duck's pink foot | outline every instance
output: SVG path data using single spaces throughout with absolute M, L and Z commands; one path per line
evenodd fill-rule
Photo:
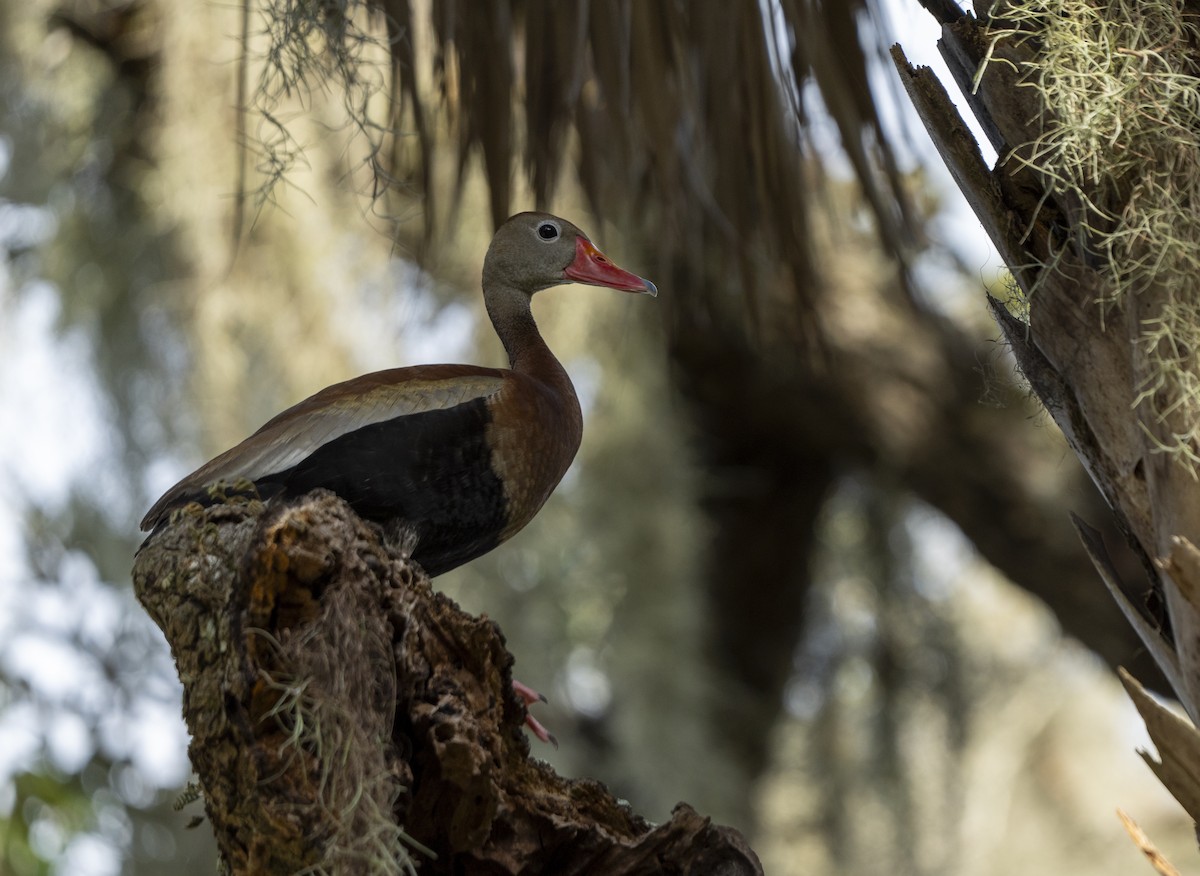
M 548 702 L 546 697 L 519 681 L 514 679 L 512 683 L 512 687 L 517 694 L 527 706 L 539 702 L 544 703 Z
M 527 708 L 536 703 L 547 703 L 546 697 L 521 682 L 514 679 L 512 684 L 513 689 L 526 706 Z M 525 724 L 535 736 L 544 743 L 548 743 L 558 748 L 557 740 L 542 724 L 527 711 L 525 719 Z

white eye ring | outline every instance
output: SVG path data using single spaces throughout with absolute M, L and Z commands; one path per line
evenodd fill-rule
M 557 223 L 547 220 L 539 223 L 536 228 L 536 232 L 539 239 L 544 242 L 549 243 L 557 241 L 562 233 Z

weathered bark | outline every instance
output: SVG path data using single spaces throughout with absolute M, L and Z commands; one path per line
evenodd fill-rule
M 425 574 L 331 493 L 318 492 L 290 505 L 266 509 L 258 501 L 185 510 L 140 549 L 133 572 L 137 596 L 168 637 L 184 687 L 184 714 L 193 738 L 190 749 L 222 855 L 234 873 L 291 873 L 318 866 L 325 872 L 400 872 L 409 854 L 423 873 L 634 873 L 761 874 L 757 858 L 737 832 L 713 824 L 682 803 L 664 825 L 650 826 L 593 780 L 566 780 L 529 755 L 523 707 L 511 690 L 511 658 L 494 623 L 462 613 L 452 601 L 432 589 Z
M 1195 416 L 1195 409 L 1184 403 L 1168 418 L 1143 417 L 1148 379 L 1143 327 L 1163 318 L 1167 304 L 1157 277 L 1147 276 L 1137 291 L 1113 300 L 1113 282 L 1096 241 L 1104 230 L 1070 187 L 1057 184 L 1063 174 L 1030 144 L 1055 124 L 1055 108 L 1044 106 L 1038 88 L 1020 87 L 1022 75 L 1040 65 L 1038 34 L 994 40 L 985 16 L 993 4 L 980 2 L 985 22 L 963 13 L 944 23 L 940 49 L 1002 160 L 989 169 L 941 84 L 927 68 L 911 68 L 898 46 L 893 52 L 903 82 L 953 176 L 1028 297 L 1029 323 L 1017 320 L 996 302 L 992 309 L 1031 385 L 1061 428 L 1106 499 L 1116 521 L 1148 574 L 1131 579 L 1116 571 L 1095 532 L 1080 521 L 1077 525 L 1098 572 L 1194 722 L 1200 714 L 1200 558 L 1200 490 L 1188 463 L 1160 449 L 1166 436 L 1155 432 L 1179 428 L 1171 419 Z M 1127 683 L 1164 759 L 1155 770 L 1193 818 L 1200 817 L 1200 778 L 1190 769 L 1200 738 L 1191 724 L 1174 719 L 1128 678 Z M 1123 216 L 1125 193 L 1116 187 L 1085 195 L 1110 216 Z M 1146 263 L 1157 265 L 1155 250 L 1171 243 L 1146 238 Z M 1142 161 L 1152 164 L 1156 157 L 1143 146 Z M 980 68 L 990 49 L 993 62 Z

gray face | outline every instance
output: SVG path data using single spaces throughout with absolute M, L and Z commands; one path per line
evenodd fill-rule
M 525 212 L 510 217 L 496 233 L 485 257 L 484 268 L 485 287 L 489 281 L 500 282 L 530 294 L 536 291 L 567 282 L 563 272 L 575 260 L 577 238 L 585 235 L 572 223 L 547 213 Z

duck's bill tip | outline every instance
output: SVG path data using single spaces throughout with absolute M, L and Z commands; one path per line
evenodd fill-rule
M 647 294 L 657 297 L 657 288 L 653 283 L 620 268 L 605 256 L 585 237 L 581 235 L 576 240 L 576 257 L 563 273 L 563 278 L 567 281 L 606 287 L 626 292 Z

